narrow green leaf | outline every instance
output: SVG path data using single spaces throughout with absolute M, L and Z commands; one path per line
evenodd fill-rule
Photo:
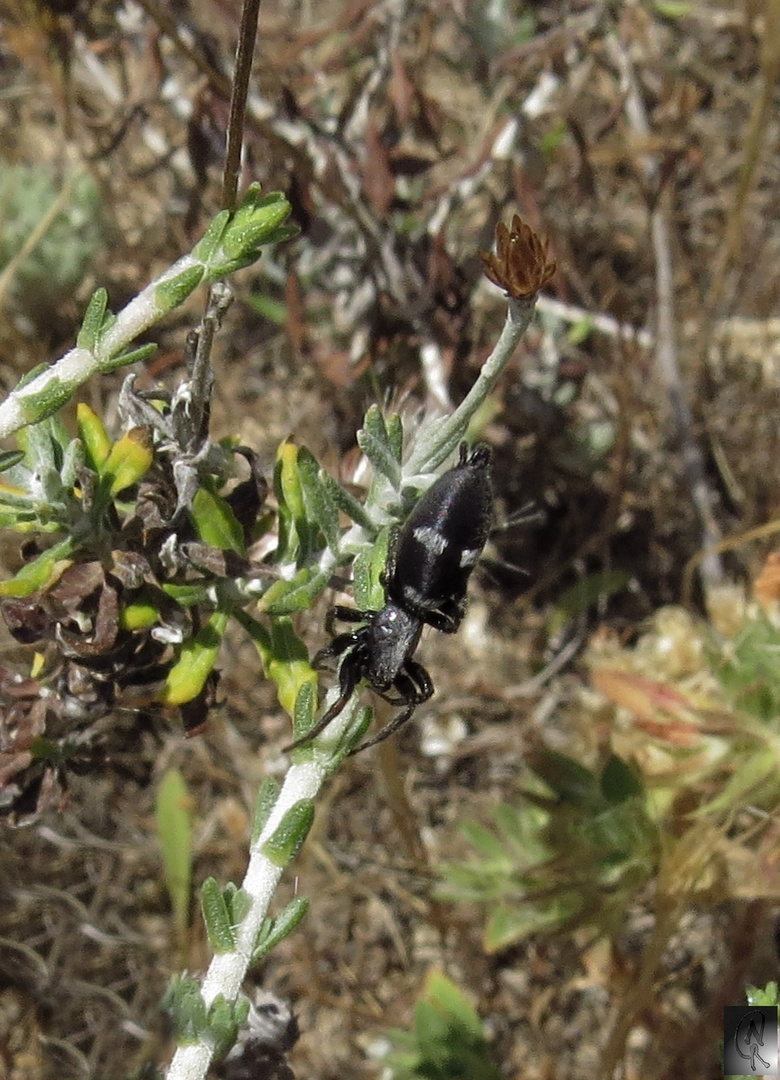
M 171 900 L 176 938 L 181 946 L 187 939 L 191 893 L 192 853 L 192 801 L 181 773 L 176 769 L 169 769 L 163 776 L 157 791 L 156 806 L 156 821 L 163 862 L 166 885 Z
M 203 883 L 201 890 L 201 906 L 210 946 L 216 955 L 235 951 L 236 941 L 233 924 L 230 911 L 218 883 L 213 877 L 209 877 Z
M 111 441 L 100 417 L 85 403 L 79 403 L 77 407 L 77 429 L 86 451 L 89 464 L 93 470 L 99 473 L 109 455 L 111 448 Z
M 268 859 L 277 867 L 286 867 L 295 859 L 307 836 L 314 819 L 315 805 L 312 799 L 302 799 L 288 810 L 274 833 L 264 844 L 262 850 Z
M 158 346 L 154 343 L 149 343 L 117 354 L 101 362 L 100 367 L 100 373 L 107 374 L 120 369 L 133 363 L 143 362 L 151 357 L 157 350 Z
M 485 1042 L 485 1036 L 483 1028 L 478 1016 L 461 991 L 456 985 L 439 971 L 432 971 L 427 978 L 425 985 L 425 996 L 434 1004 L 438 1011 L 445 1014 L 459 1026 L 463 1031 L 467 1032 L 476 1040 Z
M 175 1041 L 178 1046 L 194 1045 L 199 1040 L 207 1025 L 207 1014 L 199 983 L 190 976 L 173 976 L 162 1002 L 162 1007 L 171 1015 Z
M 259 196 L 259 185 L 252 185 L 248 190 L 241 204 L 226 227 L 222 240 L 222 246 L 226 256 L 230 260 L 249 258 L 253 261 L 256 256 L 257 248 L 270 242 L 275 231 L 285 222 L 291 211 L 291 205 L 281 192 L 271 192 L 264 196 Z
M 19 406 L 26 424 L 37 424 L 59 411 L 70 399 L 75 389 L 75 384 L 65 383 L 57 376 L 52 376 L 42 389 L 30 394 L 26 394 L 19 399 Z
M 212 220 L 203 236 L 192 250 L 192 257 L 204 263 L 209 263 L 220 244 L 226 227 L 232 213 L 228 210 L 222 210 Z
M 339 525 L 338 508 L 332 499 L 327 487 L 320 478 L 320 471 L 318 463 L 308 450 L 301 448 L 298 455 L 298 472 L 306 516 L 314 528 L 319 528 L 323 535 L 328 546 L 335 554 L 339 553 L 342 532 Z
M 313 726 L 314 716 L 317 704 L 317 688 L 316 683 L 313 679 L 302 684 L 295 700 L 293 715 L 293 740 L 296 741 L 306 736 Z
M 369 533 L 369 535 L 374 535 L 378 531 L 377 527 L 365 510 L 363 504 L 347 491 L 332 477 L 328 473 L 321 471 L 320 476 L 322 482 L 335 505 L 340 510 Z
M 205 268 L 199 265 L 193 265 L 157 285 L 155 289 L 155 299 L 162 315 L 175 309 L 199 286 L 205 275 Z
M 395 490 L 399 489 L 401 481 L 401 468 L 394 455 L 393 448 L 390 444 L 384 420 L 380 409 L 376 406 L 372 406 L 366 414 L 363 427 L 357 432 L 357 442 L 363 452 L 371 463 L 375 471 L 387 479 Z
M 258 603 L 259 609 L 275 617 L 290 615 L 310 608 L 317 597 L 328 585 L 332 575 L 330 570 L 319 570 L 315 567 L 304 567 L 289 581 L 277 581 L 267 591 Z
M 378 610 L 383 607 L 385 600 L 383 577 L 387 564 L 392 530 L 385 528 L 378 535 L 376 541 L 372 546 L 361 548 L 353 563 L 353 585 L 356 604 L 360 609 L 371 610 Z
M 232 882 L 228 882 L 223 889 L 223 897 L 229 914 L 231 926 L 236 927 L 244 920 L 252 905 L 252 898 L 244 889 L 237 886 Z
M 309 902 L 307 898 L 298 895 L 274 918 L 265 920 L 258 933 L 252 955 L 251 964 L 253 965 L 264 959 L 273 948 L 288 936 L 295 929 L 305 916 L 309 908 Z
M 179 658 L 168 673 L 165 683 L 157 699 L 167 706 L 180 705 L 192 700 L 201 692 L 216 662 L 229 615 L 224 612 L 218 611 L 213 613 L 208 622 L 195 637 L 188 640 L 181 648 Z
M 242 556 L 246 553 L 243 530 L 229 504 L 219 496 L 201 486 L 195 494 L 192 504 L 192 518 L 200 540 L 204 543 L 221 550 L 231 551 Z
M 30 563 L 25 564 L 13 578 L 0 584 L 0 597 L 24 597 L 44 588 L 58 578 L 71 563 L 70 557 L 77 547 L 72 536 L 67 538 L 45 551 Z
M 388 444 L 391 452 L 400 466 L 402 461 L 403 447 L 403 426 L 400 416 L 396 413 L 392 413 L 386 420 L 386 427 Z
M 275 683 L 280 703 L 287 713 L 292 717 L 299 692 L 305 683 L 317 684 L 317 675 L 310 666 L 307 647 L 295 633 L 291 621 L 287 617 L 273 618 L 270 633 L 256 621 L 237 609 L 235 616 L 251 637 L 257 648 L 267 677 Z
M 20 450 L 13 450 L 9 451 L 0 451 L 0 473 L 7 471 L 23 461 L 25 456 L 24 451 Z
M 112 446 L 101 471 L 112 497 L 141 480 L 154 462 L 154 450 L 150 434 L 145 428 L 137 427 L 130 430 Z
M 255 802 L 253 817 L 251 837 L 251 845 L 255 844 L 266 824 L 278 799 L 280 788 L 276 780 L 270 776 L 264 778 L 258 790 Z
M 225 1056 L 235 1043 L 239 1028 L 245 1023 L 249 1010 L 249 1002 L 245 997 L 241 997 L 234 1003 L 227 1001 L 222 994 L 218 994 L 212 1003 L 208 1011 L 207 1020 L 207 1029 L 213 1044 L 214 1059 L 218 1061 Z
M 94 350 L 103 327 L 108 301 L 107 291 L 103 288 L 98 288 L 93 294 L 88 304 L 81 327 L 77 336 L 77 347 L 92 351 Z

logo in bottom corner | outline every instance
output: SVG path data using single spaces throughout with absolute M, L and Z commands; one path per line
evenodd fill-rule
M 729 1075 L 756 1076 L 778 1076 L 778 1010 L 776 1006 L 728 1006 L 724 1008 L 724 1074 Z

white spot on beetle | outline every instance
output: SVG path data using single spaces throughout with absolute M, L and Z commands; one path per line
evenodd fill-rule
M 439 532 L 434 528 L 430 526 L 419 526 L 413 530 L 413 536 L 426 550 L 435 555 L 439 555 L 443 553 L 448 546 L 448 540 Z
M 466 549 L 461 553 L 460 564 L 460 568 L 470 567 L 474 566 L 478 560 L 480 555 L 480 549 Z
M 426 598 L 422 593 L 408 584 L 403 587 L 403 600 L 408 606 L 415 607 L 421 607 L 426 605 Z

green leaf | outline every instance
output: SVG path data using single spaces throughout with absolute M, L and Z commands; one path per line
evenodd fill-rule
M 225 229 L 231 217 L 230 211 L 222 210 L 214 217 L 200 241 L 196 244 L 192 251 L 192 257 L 204 263 L 209 263 L 220 245 Z
M 523 939 L 533 935 L 556 929 L 577 910 L 577 904 L 571 899 L 565 904 L 560 896 L 552 896 L 544 905 L 536 906 L 528 902 L 519 902 L 511 906 L 501 905 L 492 911 L 488 920 L 483 937 L 483 946 L 486 952 L 491 955 L 513 946 Z
M 384 419 L 378 406 L 371 406 L 364 419 L 364 427 L 357 432 L 357 443 L 374 468 L 375 472 L 385 477 L 396 491 L 400 488 L 401 478 L 401 470 L 400 465 L 394 454 L 394 448 L 390 441 Z
M 158 605 L 155 600 L 153 590 L 142 590 L 137 600 L 127 604 L 120 610 L 118 622 L 121 629 L 134 632 L 152 627 L 160 620 L 160 613 Z
M 162 1002 L 162 1007 L 171 1015 L 175 1041 L 178 1046 L 192 1045 L 198 1042 L 207 1025 L 207 1014 L 199 983 L 191 976 L 173 976 Z
M 673 20 L 685 17 L 691 14 L 692 7 L 691 3 L 684 0 L 654 0 L 653 5 L 654 9 L 661 17 Z
M 580 808 L 589 806 L 595 808 L 600 807 L 600 795 L 598 783 L 593 773 L 578 762 L 564 754 L 548 749 L 542 749 L 535 757 L 533 764 L 534 771 L 554 792 L 561 799 Z
M 400 416 L 396 413 L 392 413 L 386 420 L 386 424 L 387 440 L 389 448 L 399 465 L 402 463 L 403 443 L 403 426 Z
M 192 801 L 181 773 L 176 769 L 169 769 L 163 776 L 157 791 L 156 808 L 156 820 L 158 836 L 161 848 L 166 885 L 171 900 L 176 938 L 181 946 L 186 941 L 189 922 L 189 913 L 191 894 L 192 855 Z
M 173 310 L 184 302 L 191 293 L 200 285 L 205 275 L 205 268 L 200 265 L 192 265 L 158 284 L 155 289 L 155 299 L 162 315 Z
M 76 549 L 76 543 L 72 537 L 68 537 L 44 552 L 31 562 L 24 565 L 12 579 L 0 583 L 0 597 L 26 597 L 54 582 L 71 563 L 70 557 Z
M 4 472 L 14 467 L 24 460 L 25 455 L 23 450 L 13 450 L 9 451 L 0 451 L 0 473 Z
M 236 611 L 236 617 L 255 643 L 267 677 L 276 684 L 279 701 L 289 716 L 293 716 L 299 694 L 305 684 L 317 685 L 317 676 L 310 665 L 307 648 L 295 633 L 291 621 L 287 617 L 272 618 L 270 632 L 244 612 Z
M 19 407 L 26 424 L 32 425 L 37 424 L 58 412 L 70 399 L 75 389 L 75 385 L 71 383 L 65 383 L 57 376 L 52 376 L 42 388 L 32 393 L 26 394 L 18 400 Z
M 300 529 L 305 519 L 304 504 L 298 476 L 297 463 L 298 448 L 292 442 L 285 442 L 278 446 L 274 471 L 274 489 L 279 509 L 277 561 L 292 561 L 296 559 L 300 545 Z
M 156 353 L 158 346 L 154 343 L 147 344 L 133 348 L 110 357 L 100 363 L 100 373 L 108 374 L 131 364 L 143 362 Z
M 281 192 L 273 192 L 261 197 L 259 184 L 253 184 L 248 189 L 243 199 L 226 228 L 222 240 L 222 247 L 228 259 L 255 261 L 258 247 L 272 242 L 279 227 L 285 222 L 291 211 L 291 205 Z
M 293 716 L 293 740 L 297 741 L 307 735 L 314 725 L 314 715 L 317 704 L 317 683 L 313 680 L 305 682 L 301 685 L 295 701 Z
M 574 618 L 586 612 L 598 602 L 625 589 L 630 581 L 630 575 L 622 570 L 590 574 L 561 594 L 556 605 L 556 610 L 563 613 L 568 619 Z
M 201 890 L 201 906 L 210 946 L 215 954 L 235 952 L 236 941 L 232 916 L 218 883 L 213 877 L 209 877 L 203 883 Z
M 295 929 L 305 916 L 309 908 L 308 898 L 297 896 L 287 904 L 283 911 L 273 918 L 264 920 L 256 939 L 252 954 L 251 965 L 255 964 L 266 957 L 274 947 L 287 937 Z
M 378 530 L 376 525 L 369 516 L 361 503 L 326 472 L 322 471 L 320 475 L 320 479 L 337 508 L 359 525 L 371 536 L 375 535 Z
M 286 325 L 288 314 L 288 308 L 286 304 L 264 293 L 251 293 L 244 299 L 255 313 L 278 326 Z
M 632 767 L 616 755 L 611 754 L 602 772 L 600 785 L 602 794 L 607 801 L 613 804 L 620 803 L 643 794 L 643 789 L 640 777 Z
M 85 403 L 79 403 L 77 407 L 77 429 L 86 451 L 88 461 L 92 469 L 99 474 L 110 453 L 111 447 L 111 441 L 100 417 Z
M 316 567 L 304 567 L 289 581 L 277 581 L 267 591 L 258 603 L 259 609 L 275 617 L 282 617 L 311 608 L 316 598 L 329 584 L 332 574 L 331 570 L 321 570 Z
M 218 994 L 209 1008 L 207 1018 L 207 1029 L 213 1043 L 214 1051 L 214 1059 L 218 1061 L 225 1056 L 235 1043 L 239 1029 L 246 1021 L 249 1010 L 249 1002 L 243 996 L 233 1003 L 226 1000 L 223 994 Z
M 263 844 L 262 851 L 275 866 L 282 868 L 294 861 L 308 834 L 314 819 L 315 805 L 312 799 L 302 799 L 290 808 L 271 837 Z
M 242 556 L 246 553 L 243 530 L 229 504 L 222 498 L 203 487 L 199 487 L 195 494 L 192 504 L 192 517 L 199 539 L 204 543 L 221 550 L 230 551 Z
M 154 451 L 150 434 L 145 428 L 135 427 L 114 443 L 102 467 L 101 474 L 108 486 L 109 493 L 112 497 L 141 480 L 154 461 Z
M 339 554 L 342 532 L 339 524 L 338 509 L 332 498 L 326 485 L 322 482 L 318 463 L 308 450 L 303 448 L 299 451 L 297 460 L 299 481 L 307 520 L 314 529 L 319 528 L 328 546 L 335 554 Z
M 77 336 L 77 347 L 90 351 L 94 351 L 104 325 L 108 302 L 108 294 L 104 288 L 98 288 L 93 294 L 88 304 L 81 327 Z
M 445 1014 L 449 1020 L 479 1041 L 485 1042 L 484 1030 L 478 1016 L 458 987 L 440 972 L 434 971 L 426 978 L 425 995 L 441 1014 Z
M 383 583 L 383 577 L 387 564 L 392 529 L 386 528 L 379 533 L 373 546 L 363 546 L 353 562 L 353 586 L 356 605 L 362 610 L 380 610 L 385 604 L 385 589 Z
M 225 612 L 218 611 L 213 613 L 208 622 L 195 636 L 184 643 L 180 650 L 179 658 L 168 673 L 163 687 L 158 696 L 158 700 L 168 706 L 181 705 L 194 699 L 202 690 L 216 662 L 219 650 L 229 617 Z
M 277 802 L 280 790 L 279 783 L 272 777 L 265 777 L 259 787 L 255 801 L 251 837 L 251 844 L 253 847 L 261 834 Z

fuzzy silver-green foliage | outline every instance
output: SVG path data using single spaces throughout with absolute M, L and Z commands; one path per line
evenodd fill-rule
M 34 322 L 38 322 L 70 296 L 83 279 L 86 269 L 100 245 L 103 225 L 99 190 L 94 180 L 85 173 L 73 178 L 68 199 L 30 252 L 17 267 L 12 279 L 12 292 L 17 304 Z M 58 198 L 61 185 L 45 167 L 0 163 L 0 271 L 16 255 Z

